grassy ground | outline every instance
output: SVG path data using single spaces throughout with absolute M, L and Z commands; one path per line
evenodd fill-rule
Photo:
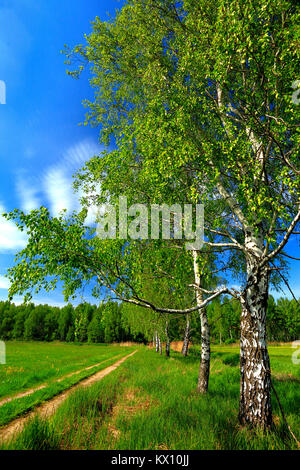
M 102 345 L 80 345 L 57 343 L 48 343 L 8 342 L 6 364 L 0 366 L 0 427 L 6 424 L 11 420 L 83 379 L 88 376 L 113 364 L 116 360 L 129 353 L 134 348 Z M 15 395 L 21 392 L 25 392 L 42 384 L 47 386 L 43 389 L 35 391 L 30 395 L 10 401 L 1 405 L 1 400 Z M 83 369 L 95 364 L 100 364 L 96 367 L 88 370 Z M 67 375 L 81 371 L 71 376 Z
M 74 391 L 49 421 L 45 422 L 37 418 L 28 424 L 24 431 L 9 447 L 15 449 L 157 449 L 165 450 L 190 449 L 295 449 L 295 443 L 291 440 L 281 419 L 277 402 L 273 396 L 274 419 L 276 426 L 275 431 L 267 435 L 257 434 L 240 428 L 237 421 L 239 394 L 239 351 L 237 347 L 214 347 L 211 368 L 210 390 L 207 396 L 198 396 L 195 392 L 199 362 L 199 353 L 197 349 L 192 350 L 189 357 L 184 358 L 178 353 L 173 353 L 171 358 L 160 356 L 153 351 L 142 348 L 115 371 L 88 389 Z M 299 438 L 300 421 L 296 406 L 300 400 L 299 383 L 299 366 L 292 363 L 291 357 L 293 350 L 289 347 L 270 347 L 273 381 L 290 425 Z
M 58 378 L 61 376 L 99 362 L 109 354 L 118 354 L 117 346 L 97 345 L 85 345 L 70 343 L 64 343 L 26 342 L 8 341 L 6 344 L 6 365 L 0 365 L 0 398 L 22 391 L 40 384 L 48 380 Z

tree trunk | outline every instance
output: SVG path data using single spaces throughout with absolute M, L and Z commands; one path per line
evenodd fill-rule
M 160 337 L 158 338 L 159 348 L 159 352 L 161 356 L 162 354 L 162 345 Z
M 241 424 L 255 427 L 268 428 L 272 425 L 271 392 L 270 391 L 271 385 L 270 368 L 270 364 L 266 340 L 266 319 L 269 283 L 269 271 L 267 266 L 260 268 L 256 265 L 252 258 L 247 260 L 247 285 L 243 293 L 241 300 L 242 307 L 241 322 L 240 363 L 241 376 L 240 387 L 240 400 L 239 419 Z M 252 252 L 258 245 L 252 242 Z
M 200 310 L 201 328 L 201 361 L 199 371 L 197 390 L 200 393 L 206 393 L 208 390 L 209 377 L 210 367 L 210 335 L 208 322 L 206 308 Z M 201 293 L 201 302 L 203 301 Z
M 184 340 L 182 348 L 181 353 L 183 356 L 187 356 L 188 352 L 189 345 L 190 339 L 190 317 L 188 314 L 186 317 L 186 326 L 185 331 Z
M 156 348 L 156 352 L 159 352 L 159 341 L 157 332 L 157 330 L 155 334 Z
M 201 325 L 201 359 L 198 378 L 197 392 L 203 394 L 208 391 L 209 376 L 210 366 L 210 337 L 209 328 L 206 309 L 204 308 L 199 310 Z M 193 251 L 194 269 L 195 281 L 196 289 L 195 287 L 197 305 L 203 304 L 203 297 L 202 292 L 199 288 L 201 287 L 201 278 L 200 271 L 197 260 L 197 251 Z
M 171 356 L 170 355 L 170 340 L 168 332 L 169 332 L 169 325 L 167 320 L 166 323 L 165 331 L 166 337 L 166 343 L 165 352 L 167 357 Z

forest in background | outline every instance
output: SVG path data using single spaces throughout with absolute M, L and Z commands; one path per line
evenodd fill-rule
M 5 340 L 25 340 L 103 343 L 130 341 L 145 343 L 152 341 L 155 330 L 161 330 L 161 336 L 164 341 L 164 317 L 159 314 L 156 318 L 143 309 L 112 301 L 97 305 L 82 303 L 75 307 L 69 304 L 61 308 L 48 305 L 23 304 L 18 306 L 8 301 L 1 301 L 0 306 L 0 339 Z M 280 297 L 276 302 L 271 295 L 268 302 L 268 312 L 267 335 L 269 341 L 294 341 L 300 337 L 300 308 L 296 301 Z M 211 337 L 213 343 L 228 344 L 239 341 L 240 333 L 240 303 L 225 297 L 213 301 L 208 307 L 208 315 L 211 327 Z M 171 341 L 183 340 L 186 324 L 186 319 L 183 315 L 169 319 L 169 336 Z M 199 317 L 195 313 L 191 317 L 190 339 L 194 344 L 200 343 Z

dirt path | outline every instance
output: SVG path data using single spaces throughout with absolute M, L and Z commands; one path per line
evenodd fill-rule
M 60 394 L 41 405 L 37 406 L 35 409 L 24 416 L 16 419 L 12 421 L 7 425 L 0 429 L 0 442 L 6 442 L 12 439 L 17 434 L 21 432 L 27 422 L 32 418 L 37 415 L 44 418 L 48 418 L 54 414 L 57 409 L 67 398 L 71 392 L 79 387 L 87 387 L 102 379 L 116 369 L 127 359 L 136 353 L 137 349 L 135 351 L 122 358 L 111 366 L 108 367 L 92 375 Z
M 22 398 L 32 394 L 37 391 L 43 389 L 44 389 L 52 383 L 59 382 L 63 381 L 63 380 L 72 376 L 80 373 L 86 370 L 89 370 L 98 366 L 112 359 L 119 357 L 122 354 L 119 354 L 111 358 L 109 358 L 99 363 L 89 366 L 78 371 L 73 372 L 63 376 L 59 378 L 36 387 L 31 388 L 27 390 L 26 391 L 0 400 L 0 406 L 1 406 L 16 399 Z

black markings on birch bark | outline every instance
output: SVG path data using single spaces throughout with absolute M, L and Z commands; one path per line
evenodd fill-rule
M 210 336 L 206 308 L 203 308 L 199 310 L 201 325 L 201 359 L 199 371 L 197 389 L 198 393 L 206 393 L 208 390 L 209 375 L 210 367 Z M 203 303 L 203 295 L 201 290 L 199 289 L 201 286 L 201 278 L 200 271 L 197 259 L 198 257 L 197 251 L 192 251 L 194 266 L 195 285 L 199 287 L 199 288 L 195 287 L 196 301 L 198 306 Z
M 183 356 L 187 356 L 188 352 L 189 345 L 190 339 L 190 317 L 188 314 L 186 317 L 186 325 L 184 339 L 182 348 L 181 353 Z
M 169 329 L 169 325 L 168 321 L 166 321 L 165 332 L 166 337 L 166 341 L 165 352 L 167 357 L 171 356 L 170 355 L 170 346 Z
M 241 374 L 240 387 L 240 400 L 239 419 L 241 424 L 256 427 L 267 428 L 272 425 L 271 390 L 270 364 L 266 339 L 266 318 L 269 283 L 269 269 L 265 266 L 259 270 L 257 267 L 258 261 L 251 256 L 247 260 L 247 284 L 241 299 L 242 304 L 241 323 L 240 362 L 240 370 Z M 251 247 L 258 253 L 261 248 L 257 243 L 257 239 L 252 238 Z
M 156 350 L 156 352 L 159 352 L 159 343 L 158 334 L 156 330 L 155 335 Z

